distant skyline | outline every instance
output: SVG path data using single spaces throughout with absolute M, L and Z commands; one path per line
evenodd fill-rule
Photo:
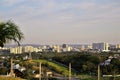
M 0 22 L 3 21 L 11 20 L 15 22 L 18 25 L 25 36 L 25 38 L 22 42 L 22 44 L 65 44 L 63 43 L 70 44 L 81 44 L 97 42 L 107 42 L 113 44 L 115 44 L 120 43 L 120 0 L 0 0 Z

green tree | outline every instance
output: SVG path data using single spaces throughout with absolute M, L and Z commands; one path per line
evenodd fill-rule
M 112 66 L 113 64 L 112 69 L 113 74 L 119 74 L 120 72 L 119 73 L 120 67 L 120 63 L 119 59 L 114 58 L 111 60 L 111 64 Z
M 6 21 L 8 22 L 1 22 L 0 25 L 0 47 L 2 47 L 7 43 L 12 41 L 17 42 L 18 46 L 19 45 L 21 44 L 18 42 L 20 42 L 22 38 L 24 38 L 23 34 L 17 25 L 11 21 Z
M 9 70 L 6 68 L 0 68 L 0 75 L 6 75 Z

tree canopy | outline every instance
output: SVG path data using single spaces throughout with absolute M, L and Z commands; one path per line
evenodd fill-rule
M 17 42 L 18 45 L 20 45 L 20 41 L 24 38 L 23 34 L 17 25 L 11 21 L 6 21 L 8 22 L 1 22 L 0 25 L 0 47 L 2 47 L 7 43 L 12 41 Z

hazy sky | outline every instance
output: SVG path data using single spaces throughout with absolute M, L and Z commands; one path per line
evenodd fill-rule
M 25 40 L 24 38 L 23 43 L 31 44 L 58 44 L 67 43 L 67 44 L 71 43 L 75 44 L 84 43 L 101 42 L 116 43 L 120 43 L 120 0 L 0 0 L 0 21 L 13 20 L 20 28 L 24 34 L 25 36 Z

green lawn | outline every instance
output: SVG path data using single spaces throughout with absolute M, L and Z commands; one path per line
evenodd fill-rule
M 69 71 L 67 70 L 69 69 L 63 66 L 50 61 L 46 60 L 32 60 L 36 62 L 41 62 L 41 63 L 46 65 L 50 67 L 49 68 L 60 73 L 64 75 L 68 75 Z

